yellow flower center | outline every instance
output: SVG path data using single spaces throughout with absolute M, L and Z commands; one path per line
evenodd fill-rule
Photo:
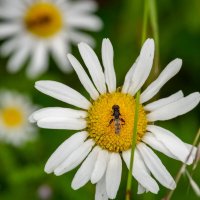
M 47 38 L 53 35 L 59 31 L 63 25 L 62 16 L 60 11 L 55 5 L 51 3 L 41 2 L 39 1 L 31 6 L 27 11 L 24 17 L 25 27 L 33 34 L 43 38 Z
M 131 148 L 134 122 L 135 104 L 135 99 L 131 95 L 125 94 L 118 92 L 113 93 L 101 95 L 96 101 L 94 101 L 88 112 L 89 113 L 87 122 L 88 124 L 88 128 L 89 136 L 95 141 L 97 145 L 112 152 L 121 152 L 127 150 Z M 139 142 L 145 133 L 147 124 L 146 114 L 141 104 L 139 110 L 137 130 L 137 142 Z
M 24 120 L 24 116 L 22 112 L 19 108 L 13 107 L 10 107 L 3 109 L 1 113 L 1 117 L 4 125 L 5 126 L 9 128 L 14 128 L 19 126 L 22 125 L 22 124 Z

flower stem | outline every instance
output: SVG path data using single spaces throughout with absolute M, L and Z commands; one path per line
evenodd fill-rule
M 140 95 L 140 91 L 138 91 L 136 95 L 136 101 L 134 117 L 134 124 L 133 128 L 132 145 L 131 153 L 130 164 L 130 169 L 128 175 L 127 185 L 126 192 L 126 200 L 130 200 L 131 198 L 131 194 L 132 178 L 133 163 L 134 159 L 134 151 L 136 146 L 137 140 L 137 127 L 138 121 L 139 105 Z
M 143 29 L 142 34 L 141 44 L 142 42 L 141 46 L 143 44 L 146 38 L 147 32 L 147 25 L 149 10 L 149 5 L 147 1 L 148 0 L 144 0 L 144 9 L 143 22 L 142 31 Z
M 133 135 L 132 138 L 132 146 L 131 151 L 130 164 L 127 181 L 126 192 L 126 200 L 131 200 L 131 196 L 132 180 L 132 174 L 134 159 L 134 153 L 137 141 L 137 130 L 138 118 L 139 110 L 140 94 L 140 90 L 139 90 L 136 95 L 136 101 L 134 117 Z M 148 4 L 147 0 L 144 0 L 144 9 L 143 22 L 142 33 L 142 37 L 141 41 L 143 45 L 144 40 L 145 42 L 147 32 L 147 28 L 148 12 Z
M 185 171 L 187 166 L 187 164 L 186 164 L 190 157 L 192 153 L 194 147 L 193 147 L 190 152 L 187 158 L 185 163 L 183 163 L 176 176 L 175 181 L 177 185 L 182 175 Z M 200 129 L 199 129 L 196 135 L 192 145 L 195 146 L 197 143 L 200 137 Z M 172 190 L 166 195 L 167 196 L 162 199 L 164 200 L 170 200 L 174 192 L 174 190 Z
M 159 53 L 160 55 L 159 48 L 159 31 L 158 26 L 157 13 L 156 0 L 148 0 L 149 4 L 149 7 L 150 21 L 153 33 L 153 36 L 155 40 L 155 56 L 154 60 L 153 75 L 154 77 L 158 75 L 159 71 Z

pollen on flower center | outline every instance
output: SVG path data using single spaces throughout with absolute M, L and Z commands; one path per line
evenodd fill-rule
M 118 92 L 110 93 L 102 95 L 95 101 L 93 103 L 88 112 L 89 113 L 87 122 L 88 124 L 88 131 L 91 138 L 95 140 L 96 144 L 100 146 L 104 149 L 106 149 L 112 152 L 121 152 L 127 150 L 131 148 L 132 140 L 132 136 L 134 123 L 135 103 L 135 99 L 131 95 L 125 94 Z M 146 114 L 141 104 L 139 110 L 139 115 L 137 131 L 137 142 L 139 142 L 145 133 L 147 124 Z
M 18 108 L 13 107 L 9 107 L 4 109 L 3 110 L 0 115 L 1 115 L 2 120 L 4 125 L 9 128 L 13 128 L 19 126 L 23 123 L 24 119 L 24 117 L 22 111 Z
M 31 33 L 40 37 L 46 38 L 51 36 L 58 32 L 61 28 L 63 23 L 61 13 L 58 8 L 54 5 L 50 3 L 42 2 L 38 2 L 34 4 L 27 10 L 27 11 L 24 17 L 25 26 Z

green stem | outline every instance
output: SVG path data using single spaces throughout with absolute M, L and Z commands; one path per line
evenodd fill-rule
M 126 200 L 131 200 L 131 196 L 132 180 L 132 174 L 134 159 L 134 153 L 137 141 L 137 129 L 139 109 L 140 91 L 138 91 L 136 95 L 136 102 L 135 107 L 134 120 L 133 129 L 132 144 L 131 153 L 130 162 L 130 166 L 128 174 L 126 190 Z M 148 12 L 148 4 L 147 0 L 144 0 L 144 9 L 143 22 L 142 38 L 141 40 L 143 45 L 144 40 L 145 42 L 147 30 Z
M 130 200 L 131 198 L 131 194 L 132 178 L 132 174 L 134 158 L 134 151 L 136 146 L 137 140 L 137 127 L 138 121 L 139 115 L 138 117 L 139 111 L 139 105 L 140 95 L 140 91 L 138 91 L 136 95 L 135 114 L 134 112 L 134 124 L 133 128 L 132 145 L 131 154 L 130 163 L 130 167 L 128 175 L 127 185 L 126 192 L 126 200 Z
M 147 24 L 148 18 L 149 6 L 147 0 L 144 0 L 144 9 L 143 22 L 142 31 L 143 29 L 142 34 L 141 44 L 142 42 L 141 46 L 143 44 L 146 38 L 147 30 Z
M 159 53 L 160 55 L 159 48 L 159 31 L 158 26 L 157 13 L 156 0 L 148 0 L 149 4 L 149 8 L 150 20 L 153 33 L 153 36 L 155 40 L 155 49 L 156 49 L 155 51 L 154 66 L 152 70 L 153 71 L 153 75 L 154 77 L 158 75 L 159 71 Z

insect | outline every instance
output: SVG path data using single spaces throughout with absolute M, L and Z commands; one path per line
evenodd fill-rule
M 115 129 L 115 133 L 118 134 L 119 134 L 121 130 L 121 126 L 125 124 L 124 118 L 123 120 L 120 116 L 121 116 L 119 109 L 120 109 L 119 105 L 113 105 L 112 107 L 113 113 L 112 115 L 113 117 L 110 121 L 108 126 L 112 124 L 114 121 Z

